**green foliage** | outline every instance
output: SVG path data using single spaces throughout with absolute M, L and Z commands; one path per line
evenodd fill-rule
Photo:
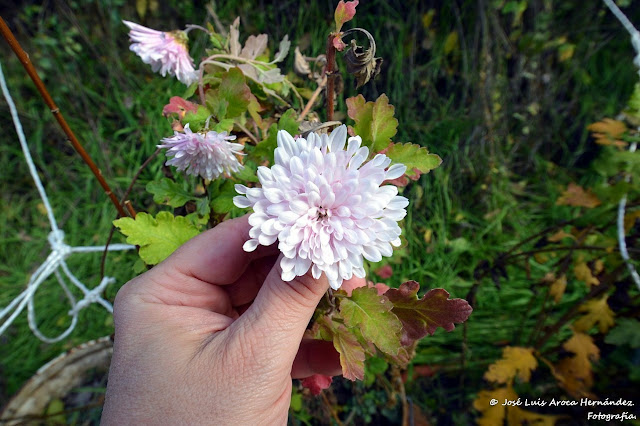
M 628 345 L 632 348 L 640 348 L 640 335 L 638 331 L 640 328 L 640 321 L 632 318 L 622 318 L 617 321 L 617 325 L 609 331 L 605 338 L 606 343 L 614 345 Z
M 401 144 L 397 143 L 391 145 L 385 153 L 394 163 L 401 163 L 407 166 L 406 175 L 413 176 L 417 175 L 416 169 L 421 173 L 427 173 L 441 164 L 442 160 L 437 154 L 430 154 L 427 148 L 414 144 L 409 143 Z
M 206 96 L 206 102 L 208 107 L 216 118 L 220 121 L 226 118 L 234 118 L 239 116 L 247 110 L 251 99 L 251 91 L 246 83 L 244 75 L 238 67 L 232 68 L 221 76 L 219 87 L 216 89 L 207 91 Z
M 252 154 L 252 158 L 266 157 L 271 164 L 273 161 L 273 153 L 277 145 L 277 132 L 280 130 L 284 130 L 293 135 L 297 134 L 299 126 L 299 124 L 296 119 L 296 112 L 292 109 L 288 109 L 280 118 L 277 125 L 273 123 L 269 128 L 267 138 L 258 144 Z
M 359 328 L 365 340 L 374 344 L 383 352 L 392 356 L 397 355 L 400 348 L 400 334 L 402 325 L 396 316 L 391 313 L 392 303 L 385 299 L 379 297 L 375 288 L 362 287 L 355 289 L 350 297 L 340 301 L 340 312 L 346 326 L 352 329 Z
M 140 246 L 139 255 L 148 265 L 155 265 L 166 258 L 184 243 L 199 233 L 198 229 L 184 217 L 180 216 L 174 217 L 170 212 L 159 212 L 155 218 L 151 215 L 143 212 L 137 214 L 136 218 L 119 218 L 112 223 L 127 237 L 127 243 Z
M 374 102 L 366 102 L 364 97 L 361 94 L 354 98 L 350 98 L 345 101 L 348 107 L 348 114 L 355 122 L 353 132 L 362 138 L 363 146 L 368 146 L 372 152 L 378 152 L 386 148 L 391 142 L 391 138 L 397 133 L 398 121 L 394 116 L 395 108 L 389 104 L 389 99 L 384 93 Z
M 184 189 L 179 184 L 172 180 L 167 178 L 162 178 L 161 180 L 149 182 L 146 187 L 147 191 L 153 194 L 153 201 L 160 204 L 166 204 L 172 207 L 180 207 L 187 203 L 187 202 L 196 199 L 193 195 Z

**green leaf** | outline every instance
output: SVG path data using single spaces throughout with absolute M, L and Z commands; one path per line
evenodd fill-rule
M 190 128 L 194 132 L 201 130 L 204 126 L 207 120 L 212 114 L 209 109 L 199 104 L 196 113 L 190 111 L 186 113 L 182 121 L 182 122 L 185 127 L 188 123 Z
M 166 258 L 184 243 L 199 233 L 198 229 L 188 220 L 182 216 L 174 217 L 170 212 L 159 212 L 155 219 L 152 215 L 145 213 L 138 213 L 135 219 L 129 218 L 119 218 L 112 223 L 127 237 L 127 243 L 140 246 L 139 255 L 148 265 L 155 265 Z
M 381 358 L 377 357 L 372 357 L 367 359 L 365 365 L 365 378 L 364 382 L 367 387 L 372 385 L 375 381 L 377 375 L 384 374 L 387 370 L 389 366 L 388 362 Z
M 257 176 L 257 165 L 252 161 L 248 161 L 243 164 L 243 168 L 241 170 L 234 174 L 235 178 L 244 182 L 252 182 L 256 183 L 260 181 Z
M 386 95 L 382 94 L 375 102 L 366 102 L 362 94 L 356 97 L 348 98 L 346 102 L 348 109 L 348 115 L 356 122 L 353 131 L 362 138 L 363 146 L 367 146 L 374 152 L 378 152 L 386 148 L 391 142 L 391 138 L 397 133 L 398 121 L 394 116 L 394 107 L 389 105 L 389 101 Z
M 146 186 L 146 190 L 152 194 L 154 202 L 161 204 L 166 204 L 172 207 L 180 207 L 187 203 L 188 201 L 195 200 L 195 197 L 181 187 L 179 184 L 168 178 L 163 178 L 158 181 L 150 181 Z
M 223 119 L 218 123 L 214 126 L 213 130 L 218 133 L 227 132 L 228 135 L 233 130 L 234 124 L 234 120 L 232 119 Z
M 293 135 L 297 134 L 299 126 L 299 122 L 296 121 L 296 112 L 292 109 L 288 109 L 281 117 L 278 123 L 278 125 L 272 124 L 269 129 L 267 138 L 258 144 L 253 152 L 253 155 L 258 158 L 262 157 L 266 157 L 270 163 L 273 163 L 274 157 L 274 151 L 277 146 L 277 132 L 280 130 L 286 130 L 289 134 Z
M 437 154 L 430 154 L 427 149 L 416 144 L 406 143 L 404 144 L 396 143 L 391 145 L 385 153 L 394 163 L 401 163 L 407 166 L 407 170 L 406 174 L 409 176 L 413 176 L 423 173 L 427 173 L 431 170 L 437 167 L 442 163 L 442 159 Z
M 207 105 L 218 120 L 221 121 L 226 118 L 232 118 L 237 117 L 246 111 L 249 105 L 251 97 L 251 92 L 246 83 L 245 76 L 239 68 L 235 67 L 223 74 L 219 87 L 217 89 L 207 91 L 205 96 Z
M 401 344 L 400 339 L 402 331 L 402 325 L 398 318 L 390 310 L 394 307 L 385 296 L 378 294 L 375 288 L 361 287 L 353 290 L 351 298 L 341 298 L 339 310 L 347 326 L 351 328 L 359 328 L 364 338 L 371 342 L 383 352 L 392 356 L 397 354 Z
M 632 349 L 640 348 L 640 333 L 637 332 L 640 330 L 640 321 L 632 318 L 619 318 L 615 327 L 611 329 L 605 337 L 605 341 L 607 344 L 618 345 L 629 345 Z
M 235 206 L 232 199 L 239 194 L 235 191 L 234 184 L 231 180 L 226 179 L 216 180 L 218 186 L 214 185 L 210 186 L 212 200 L 210 204 L 213 211 L 218 214 L 224 214 L 231 213 L 235 217 L 244 214 L 244 211 Z
M 472 311 L 471 306 L 463 299 L 449 299 L 449 293 L 443 289 L 432 289 L 425 294 L 421 300 L 416 297 L 420 286 L 416 281 L 409 281 L 400 285 L 399 289 L 390 289 L 384 294 L 393 305 L 392 312 L 402 321 L 403 329 L 402 343 L 406 346 L 428 334 L 433 335 L 437 327 L 441 327 L 448 331 L 452 331 L 455 323 L 462 323 L 468 318 Z

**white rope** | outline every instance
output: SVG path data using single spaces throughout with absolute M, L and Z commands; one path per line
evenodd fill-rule
M 27 284 L 27 288 L 4 308 L 0 310 L 0 320 L 9 315 L 0 328 L 0 335 L 4 333 L 22 311 L 27 307 L 29 327 L 37 338 L 48 343 L 54 343 L 65 339 L 73 330 L 77 324 L 79 311 L 93 303 L 97 303 L 103 306 L 109 313 L 113 313 L 113 306 L 100 296 L 109 284 L 115 282 L 114 278 L 104 277 L 97 287 L 89 289 L 70 271 L 65 259 L 74 253 L 83 252 L 101 252 L 105 250 L 105 246 L 82 246 L 74 247 L 67 245 L 64 241 L 64 232 L 59 229 L 49 201 L 32 159 L 15 105 L 6 85 L 5 79 L 0 63 L 0 87 L 9 107 L 16 131 L 31 175 L 45 207 L 52 231 L 47 238 L 52 251 L 47 258 L 35 271 Z M 67 298 L 71 307 L 68 314 L 71 318 L 71 323 L 65 331 L 54 337 L 47 337 L 38 329 L 34 305 L 34 296 L 40 286 L 51 274 L 55 275 Z M 82 292 L 83 296 L 77 302 L 65 281 L 63 275 L 77 288 Z M 108 251 L 119 251 L 132 249 L 136 246 L 122 244 L 113 244 L 108 247 Z
M 633 280 L 640 290 L 640 276 L 631 261 L 627 248 L 625 237 L 624 220 L 627 198 L 626 193 L 621 199 L 618 206 L 617 217 L 617 226 L 619 247 L 621 255 Z M 631 37 L 631 42 L 636 52 L 636 55 L 633 62 L 638 68 L 638 73 L 640 77 L 640 33 L 626 16 L 612 0 L 603 0 L 604 2 L 629 33 Z M 637 143 L 633 142 L 628 150 L 632 153 L 636 151 Z M 630 183 L 631 176 L 627 175 L 624 180 Z

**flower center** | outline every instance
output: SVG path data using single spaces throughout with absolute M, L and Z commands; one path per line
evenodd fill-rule
M 331 217 L 331 211 L 332 210 L 328 209 L 323 208 L 325 207 L 319 206 L 317 212 L 317 219 L 324 219 L 328 217 Z

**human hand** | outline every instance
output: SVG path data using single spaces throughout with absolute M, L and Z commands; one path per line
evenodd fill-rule
M 217 424 L 221 425 L 260 424 L 286 424 L 293 378 L 303 378 L 315 374 L 336 375 L 341 373 L 338 355 L 331 342 L 303 340 L 303 335 L 317 305 L 329 287 L 326 277 L 315 280 L 308 274 L 285 283 L 280 278 L 277 245 L 261 248 L 249 254 L 241 249 L 250 228 L 246 217 L 227 221 L 189 241 L 162 263 L 126 284 L 118 293 L 114 306 L 115 342 L 102 421 L 106 424 Z

